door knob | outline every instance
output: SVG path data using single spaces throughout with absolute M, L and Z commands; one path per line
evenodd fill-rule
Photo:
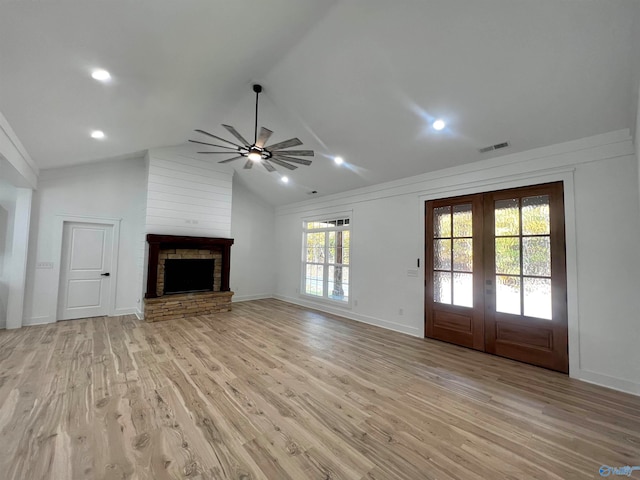
M 108 272 L 101 274 L 101 276 L 108 277 L 110 276 L 110 273 Z

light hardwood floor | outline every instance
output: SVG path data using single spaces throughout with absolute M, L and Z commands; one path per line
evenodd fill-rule
M 572 380 L 560 374 L 438 342 L 414 338 L 272 300 L 234 304 L 233 312 L 207 317 L 147 324 L 130 317 L 78 320 L 0 333 L 0 479 L 51 479 L 311 479 L 573 479 L 600 478 L 599 466 L 640 465 L 640 398 Z

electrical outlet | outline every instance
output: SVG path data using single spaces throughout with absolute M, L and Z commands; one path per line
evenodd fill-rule
M 404 312 L 403 308 L 399 308 L 398 312 L 401 317 L 404 313 Z
M 358 305 L 358 300 L 354 300 L 354 306 L 357 307 Z
M 296 288 L 295 290 L 297 294 L 301 293 L 299 292 L 299 288 Z
M 53 269 L 54 265 L 53 262 L 37 262 L 37 264 L 36 268 L 39 269 Z

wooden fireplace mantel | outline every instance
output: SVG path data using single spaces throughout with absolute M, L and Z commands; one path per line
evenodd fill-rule
M 234 242 L 234 239 L 224 238 L 198 237 L 165 235 L 147 234 L 146 238 L 149 245 L 149 256 L 147 278 L 147 286 L 145 298 L 158 298 L 156 289 L 158 277 L 158 263 L 160 250 L 165 249 L 220 249 L 222 256 L 221 286 L 220 291 L 225 292 L 230 291 L 229 283 L 230 263 L 230 249 Z

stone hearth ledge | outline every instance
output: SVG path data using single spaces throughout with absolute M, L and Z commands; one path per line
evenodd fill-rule
M 226 312 L 231 311 L 231 302 L 234 292 L 230 291 L 223 292 L 200 292 L 180 294 L 173 294 L 155 298 L 145 298 L 144 320 L 149 323 L 160 321 L 186 318 L 203 315 L 209 315 L 221 312 Z

